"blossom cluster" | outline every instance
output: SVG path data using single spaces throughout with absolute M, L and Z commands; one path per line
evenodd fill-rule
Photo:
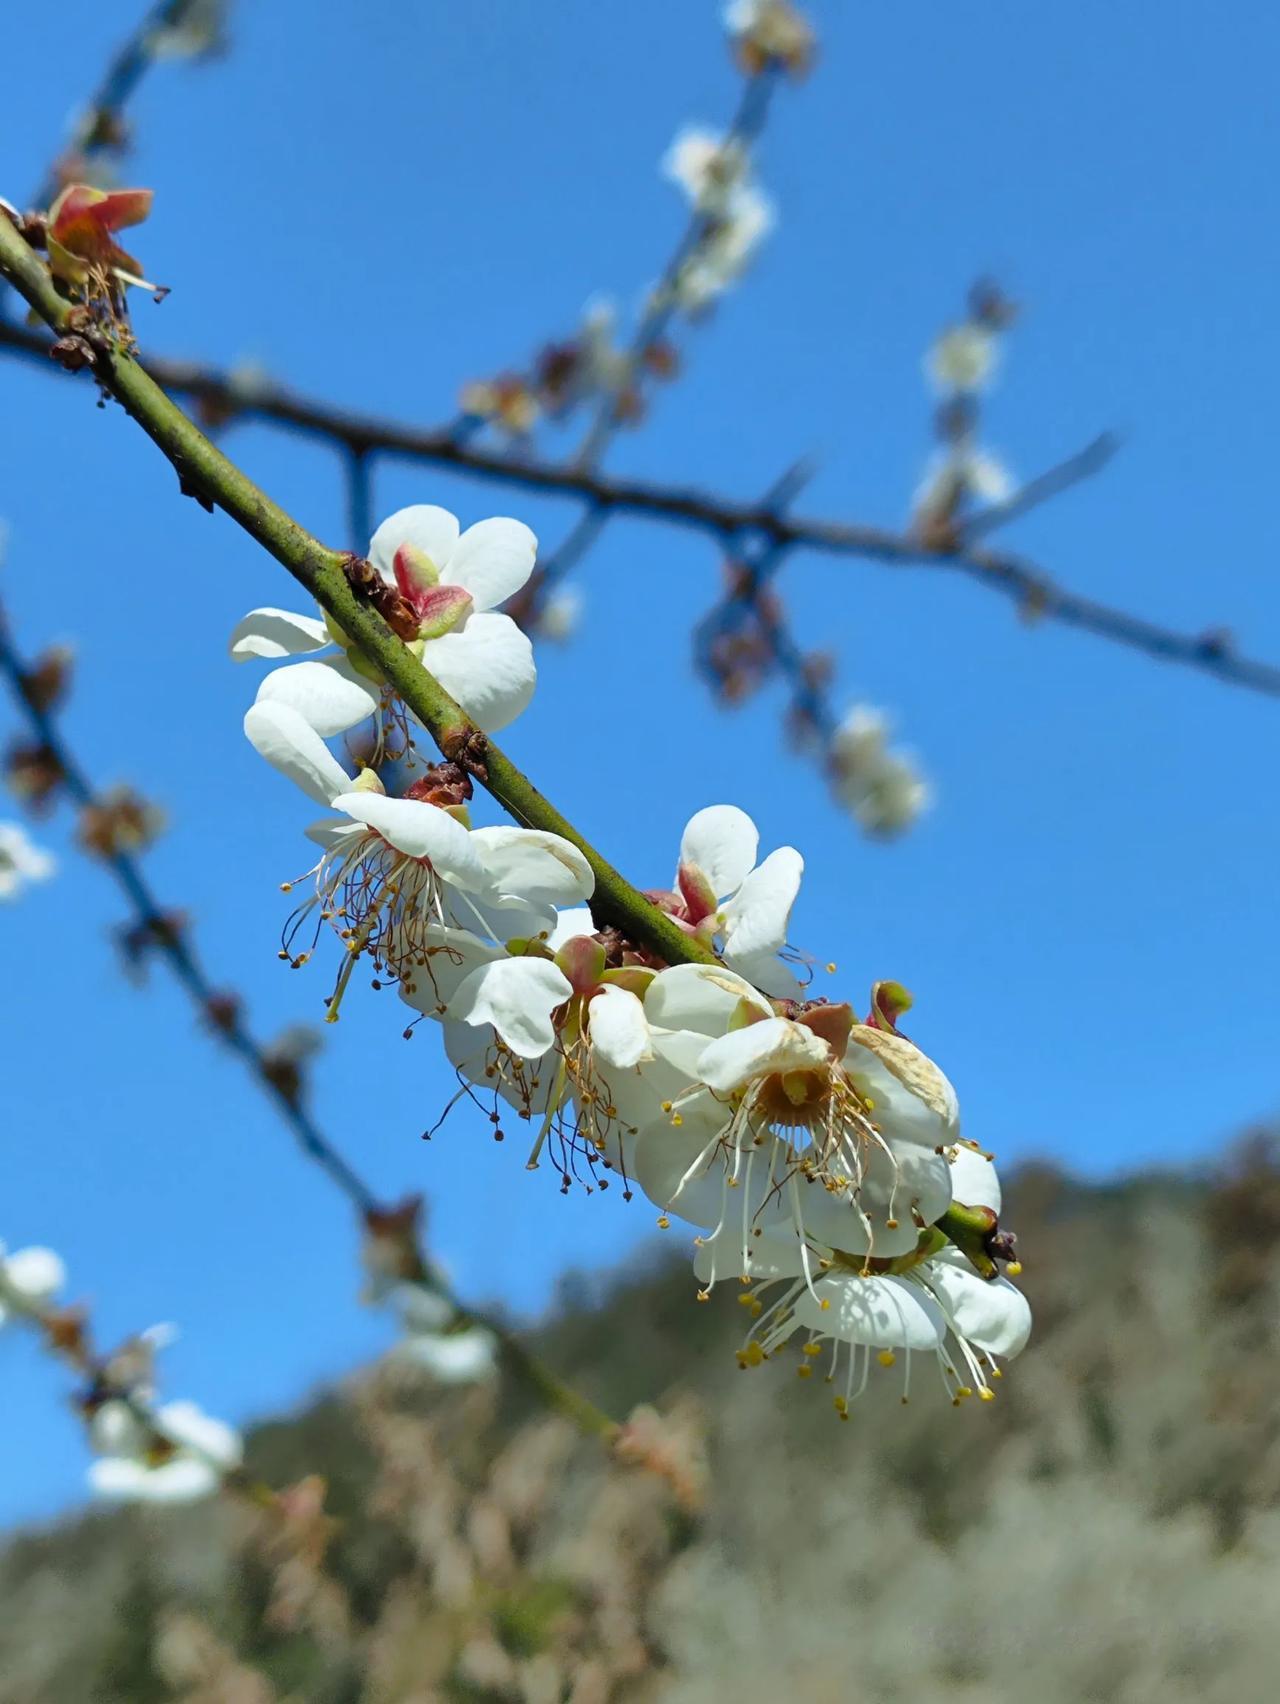
M 689 944 L 688 962 L 671 962 L 589 909 L 596 888 L 591 863 L 571 841 L 538 829 L 472 825 L 470 780 L 457 765 L 417 760 L 407 711 L 398 715 L 409 742 L 396 764 L 350 773 L 324 742 L 369 714 L 397 721 L 388 691 L 326 621 L 260 609 L 236 629 L 233 652 L 275 658 L 333 643 L 327 659 L 289 663 L 266 676 L 244 722 L 254 749 L 331 814 L 305 831 L 320 851 L 284 933 L 280 957 L 298 967 L 313 955 L 326 924 L 341 940 L 329 1015 L 333 1020 L 361 958 L 412 1013 L 406 1033 L 434 1026 L 459 1082 L 458 1100 L 481 1108 L 498 1140 L 516 1120 L 530 1126 L 529 1167 L 550 1161 L 563 1188 L 620 1185 L 625 1198 L 647 1197 L 666 1229 L 675 1218 L 693 1228 L 698 1295 L 730 1283 L 751 1314 L 741 1362 L 752 1366 L 799 1339 L 802 1375 L 826 1352 L 841 1414 L 866 1382 L 871 1361 L 905 1358 L 904 1397 L 913 1350 L 930 1352 L 953 1399 L 992 1393 L 998 1359 L 1018 1352 L 1030 1329 L 1026 1301 L 995 1265 L 1012 1257 L 1012 1241 L 999 1227 L 999 1185 L 990 1159 L 962 1137 L 955 1091 L 938 1066 L 896 1028 L 909 1001 L 897 984 L 877 984 L 869 1015 L 812 992 L 812 964 L 788 944 L 804 864 L 797 849 L 782 846 L 762 858 L 752 820 L 734 805 L 709 805 L 686 825 L 671 886 L 646 895 Z M 442 654 L 456 697 L 497 725 L 527 701 L 533 678 L 513 686 L 509 636 L 484 627 L 459 659 L 447 647 L 474 607 L 528 571 L 537 544 L 516 521 L 484 521 L 462 533 L 446 512 L 421 506 L 394 514 L 375 534 L 370 561 L 413 604 L 424 625 L 415 643 L 429 669 Z M 416 1210 L 408 1203 L 398 1224 L 372 1225 L 365 1259 L 376 1289 L 388 1295 L 417 1274 L 398 1257 Z M 882 751 L 864 756 L 862 787 L 886 794 L 880 810 L 911 811 L 908 776 Z M 958 1206 L 969 1234 L 963 1252 L 939 1224 Z M 418 777 L 394 797 L 382 775 Z
M 834 795 L 868 834 L 889 838 L 910 828 L 931 802 L 931 790 L 910 753 L 888 745 L 889 724 L 881 711 L 862 703 L 853 707 L 836 728 L 829 743 L 828 766 Z
M 1001 337 L 1014 317 L 1014 306 L 994 285 L 982 280 L 971 290 L 967 317 L 945 329 L 926 352 L 925 371 L 940 400 L 934 420 L 939 445 L 913 498 L 913 526 L 925 543 L 938 548 L 953 548 L 959 524 L 969 510 L 1004 503 L 1013 493 L 1014 483 L 1003 463 L 979 443 L 979 398 L 994 378 L 999 362 Z
M 29 885 L 46 880 L 55 872 L 55 862 L 52 856 L 34 843 L 18 823 L 0 822 L 0 901 L 14 900 Z

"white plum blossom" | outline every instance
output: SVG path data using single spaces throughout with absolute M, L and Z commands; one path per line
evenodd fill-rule
M 966 321 L 947 328 L 928 350 L 925 360 L 926 373 L 938 390 L 944 393 L 971 393 L 984 389 L 994 375 L 999 351 L 998 338 L 991 328 L 975 321 Z
M 48 879 L 54 872 L 56 865 L 52 855 L 35 845 L 20 825 L 12 822 L 0 822 L 0 901 L 12 900 L 18 897 L 26 886 Z
M 483 1325 L 460 1320 L 455 1307 L 448 1300 L 425 1285 L 408 1283 L 395 1286 L 386 1299 L 398 1317 L 403 1335 L 392 1353 L 428 1371 L 437 1381 L 447 1384 L 480 1383 L 496 1371 L 497 1341 L 492 1331 Z
M 654 896 L 687 932 L 717 948 L 726 965 L 766 992 L 774 995 L 794 994 L 799 986 L 793 973 L 779 961 L 805 864 L 799 852 L 791 847 L 778 848 L 757 865 L 759 834 L 749 815 L 733 805 L 714 805 L 699 811 L 689 820 L 682 836 L 673 892 Z
M 537 554 L 537 539 L 525 524 L 508 518 L 487 519 L 462 532 L 454 515 L 434 505 L 414 505 L 398 511 L 377 527 L 368 558 L 385 582 L 399 591 L 418 626 L 410 642 L 425 666 L 484 732 L 494 732 L 510 724 L 528 704 L 537 681 L 531 646 L 526 634 L 496 607 L 520 590 L 531 575 Z M 243 617 L 231 636 L 233 659 L 304 657 L 265 676 L 256 699 L 296 709 L 323 738 L 345 732 L 381 709 L 384 689 L 379 678 L 327 618 L 262 607 Z
M 663 173 L 683 190 L 695 212 L 705 223 L 673 282 L 674 297 L 687 311 L 696 312 L 739 280 L 757 247 L 774 224 L 774 205 L 752 179 L 750 160 L 745 146 L 735 138 L 697 127 L 687 127 L 679 133 L 663 159 Z
M 806 17 L 788 0 L 730 0 L 723 10 L 723 20 L 727 31 L 734 39 L 748 73 L 754 73 L 775 62 L 784 65 L 794 74 L 802 73 L 811 61 L 814 47 L 814 32 Z
M 348 948 L 338 989 L 339 994 L 361 952 L 397 976 L 426 959 L 429 930 L 465 921 L 497 940 L 551 926 L 555 906 L 589 897 L 595 884 L 591 869 L 578 849 L 555 834 L 502 826 L 471 830 L 463 806 L 440 806 L 422 797 L 389 798 L 372 772 L 351 778 L 303 716 L 285 704 L 259 701 L 245 715 L 245 732 L 257 751 L 311 797 L 339 814 L 307 830 L 324 852 L 308 875 L 315 889 L 291 919 L 282 956 L 301 964 L 313 949 L 294 955 L 291 944 L 313 913 L 336 929 Z
M 0 1242 L 0 1329 L 33 1309 L 38 1310 L 49 1305 L 66 1284 L 66 1271 L 63 1261 L 53 1250 L 35 1245 L 7 1255 L 4 1244 Z
M 180 1503 L 198 1500 L 218 1490 L 227 1476 L 241 1468 L 244 1444 L 237 1430 L 205 1414 L 193 1401 L 173 1401 L 152 1410 L 122 1398 L 110 1398 L 96 1409 L 89 1422 L 90 1441 L 100 1457 L 89 1466 L 89 1485 L 98 1496 L 121 1501 Z
M 828 751 L 830 777 L 834 795 L 868 833 L 887 838 L 910 828 L 931 803 L 931 789 L 908 752 L 888 747 L 889 724 L 883 713 L 862 703 L 851 710 L 833 734 Z
M 813 1002 L 788 1006 L 797 1015 L 784 1018 L 743 979 L 713 967 L 690 964 L 661 971 L 646 994 L 646 1013 L 664 1057 L 677 1057 L 690 1085 L 637 1135 L 632 1172 L 641 1189 L 663 1210 L 699 1227 L 720 1252 L 721 1264 L 706 1279 L 755 1276 L 759 1250 L 789 1245 L 807 1275 L 816 1270 L 808 1250 L 818 1244 L 860 1261 L 900 1257 L 916 1249 L 922 1232 L 945 1212 L 952 1200 L 951 1171 L 945 1150 L 959 1139 L 955 1091 L 934 1062 L 897 1033 L 855 1022 L 850 1007 Z
M 577 631 L 582 616 L 583 602 L 580 591 L 573 587 L 567 587 L 550 597 L 537 616 L 537 629 L 540 636 L 553 643 L 567 643 Z

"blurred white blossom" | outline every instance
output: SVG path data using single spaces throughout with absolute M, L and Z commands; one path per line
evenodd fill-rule
M 0 822 L 0 902 L 17 898 L 26 886 L 48 879 L 54 872 L 56 865 L 52 855 L 35 845 L 20 825 L 12 822 Z
M 850 711 L 835 732 L 829 747 L 830 776 L 834 795 L 868 833 L 889 837 L 910 828 L 931 803 L 931 790 L 909 753 L 888 747 L 888 723 L 882 712 L 862 703 Z

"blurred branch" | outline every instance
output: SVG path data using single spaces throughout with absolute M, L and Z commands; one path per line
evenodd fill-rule
M 1280 697 L 1280 667 L 1240 655 L 1231 636 L 1221 628 L 1185 633 L 1060 587 L 1035 564 L 1019 556 L 957 543 L 955 548 L 929 547 L 909 532 L 813 517 L 774 515 L 760 503 L 745 503 L 705 490 L 615 477 L 555 463 L 517 459 L 458 440 L 452 427 L 432 431 L 344 411 L 268 384 L 248 394 L 231 376 L 200 364 L 160 359 L 147 362 L 147 371 L 166 391 L 192 400 L 220 420 L 263 420 L 368 456 L 375 453 L 445 467 L 489 481 L 545 494 L 579 497 L 603 512 L 627 513 L 708 533 L 725 543 L 753 531 L 774 544 L 878 562 L 888 567 L 944 570 L 963 575 L 1010 599 L 1029 618 L 1058 621 L 1161 660 L 1197 669 L 1225 682 Z M 46 335 L 24 327 L 0 321 L 0 349 L 45 362 L 52 346 Z

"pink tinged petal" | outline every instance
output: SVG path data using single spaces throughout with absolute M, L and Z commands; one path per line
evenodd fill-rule
M 926 1352 L 938 1349 L 945 1338 L 946 1320 L 937 1304 L 917 1287 L 897 1277 L 841 1275 L 819 1279 L 815 1286 L 818 1300 L 806 1290 L 794 1302 L 794 1317 L 800 1326 L 846 1342 L 877 1348 L 905 1349 Z M 820 1306 L 822 1299 L 830 1303 L 825 1309 Z
M 316 802 L 327 805 L 351 787 L 351 779 L 329 750 L 320 736 L 298 711 L 281 702 L 267 701 L 253 704 L 244 716 L 244 731 L 257 752 Z
M 529 638 L 505 615 L 481 612 L 471 616 L 462 628 L 425 643 L 422 664 L 485 732 L 496 732 L 508 725 L 528 706 L 536 683 L 536 670 Z
M 424 801 L 390 798 L 379 794 L 346 792 L 333 799 L 334 808 L 365 824 L 406 857 L 427 861 L 442 876 L 462 887 L 480 888 L 485 884 L 483 867 L 468 830 L 445 810 Z
M 475 523 L 463 533 L 446 564 L 442 562 L 443 578 L 447 583 L 465 588 L 474 598 L 477 609 L 484 611 L 493 609 L 522 588 L 532 572 L 536 560 L 537 540 L 532 531 L 521 522 L 507 518 L 492 518 Z
M 321 649 L 333 641 L 323 620 L 273 608 L 260 608 L 249 612 L 236 626 L 231 635 L 230 654 L 237 661 L 259 658 L 271 659 L 308 653 Z
M 257 702 L 282 704 L 298 712 L 320 736 L 327 738 L 347 731 L 372 715 L 379 705 L 380 694 L 372 683 L 355 672 L 345 657 L 336 656 L 322 661 L 305 661 L 279 668 L 266 675 L 258 689 Z
M 776 850 L 747 875 L 722 912 L 726 952 L 746 956 L 778 951 L 785 943 L 791 910 L 797 895 L 804 866 L 803 859 L 796 849 L 786 847 Z
M 743 1002 L 765 1018 L 773 1016 L 772 1009 L 749 983 L 731 971 L 707 965 L 680 965 L 661 971 L 651 984 L 645 1002 L 650 1023 L 675 1031 L 689 1030 L 710 1037 L 725 1034 Z
M 452 631 L 466 619 L 473 607 L 473 601 L 469 593 L 461 587 L 442 585 L 415 596 L 412 601 L 419 621 L 418 637 L 422 639 L 434 639 Z
M 582 853 L 572 843 L 550 832 L 497 825 L 473 831 L 472 838 L 492 886 L 500 892 L 515 895 L 535 905 L 564 904 L 590 897 L 594 889 L 594 874 Z
M 396 551 L 403 545 L 408 545 L 429 558 L 437 569 L 442 569 L 449 559 L 458 541 L 459 529 L 456 517 L 438 505 L 409 505 L 392 514 L 376 530 L 369 548 L 369 560 L 388 582 L 393 582 Z
M 802 1025 L 783 1018 L 771 1018 L 732 1032 L 712 1041 L 702 1052 L 697 1063 L 700 1080 L 717 1093 L 727 1094 L 759 1077 L 790 1071 L 826 1070 L 833 1060 L 827 1044 Z
M 920 1270 L 921 1280 L 928 1284 L 957 1333 L 979 1349 L 1000 1356 L 1016 1356 L 1027 1344 L 1032 1324 L 1030 1307 L 1023 1293 L 1005 1278 L 983 1280 L 958 1251 L 945 1251 Z
M 955 1200 L 967 1206 L 988 1208 L 999 1214 L 1002 1204 L 1002 1192 L 995 1166 L 988 1157 L 962 1142 L 948 1150 L 951 1166 L 952 1192 Z
M 758 847 L 758 832 L 750 817 L 739 808 L 731 805 L 715 805 L 700 810 L 689 821 L 682 836 L 679 858 L 680 867 L 694 866 L 702 875 L 716 898 L 736 891 L 754 867 Z
M 491 945 L 468 931 L 449 927 L 432 927 L 426 931 L 423 946 L 427 962 L 402 971 L 399 989 L 401 997 L 406 1003 L 427 1015 L 440 1018 L 448 1014 L 461 984 L 472 972 L 507 956 L 502 948 Z
M 683 901 L 685 917 L 681 920 L 695 926 L 714 914 L 717 908 L 718 894 L 698 866 L 682 862 L 678 867 L 676 880 L 679 897 Z
M 596 924 L 588 907 L 560 910 L 547 942 L 548 948 L 554 953 L 569 941 L 580 936 L 592 936 L 596 931 Z
M 594 1050 L 608 1064 L 624 1070 L 654 1057 L 642 1003 L 635 995 L 615 986 L 607 985 L 589 1001 L 588 1010 L 590 1036 Z
M 421 551 L 411 544 L 403 543 L 396 549 L 393 562 L 393 574 L 396 586 L 416 609 L 429 592 L 439 585 L 439 572 L 435 563 Z
M 556 1036 L 551 1014 L 572 995 L 572 987 L 553 963 L 539 958 L 505 958 L 477 970 L 462 982 L 450 1007 L 450 1017 L 475 1026 L 489 1024 L 513 1052 L 527 1058 L 537 1058 L 549 1050 Z
M 599 986 L 606 967 L 606 954 L 603 946 L 591 936 L 576 936 L 553 955 L 556 963 L 578 994 L 590 994 Z

